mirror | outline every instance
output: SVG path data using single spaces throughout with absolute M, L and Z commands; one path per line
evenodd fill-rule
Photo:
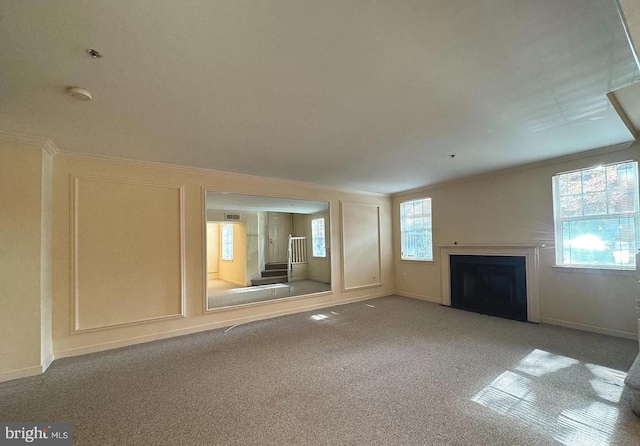
M 324 202 L 206 191 L 206 309 L 210 310 L 331 291 L 330 236 L 329 203 Z

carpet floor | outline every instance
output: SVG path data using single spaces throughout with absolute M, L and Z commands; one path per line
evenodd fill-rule
M 629 392 L 621 382 L 638 352 L 637 342 L 546 325 L 529 324 L 480 315 L 407 298 L 393 296 L 241 325 L 228 331 L 216 330 L 72 358 L 56 360 L 44 375 L 0 384 L 0 421 L 65 421 L 74 423 L 74 445 L 482 445 L 640 445 L 640 420 L 631 413 Z

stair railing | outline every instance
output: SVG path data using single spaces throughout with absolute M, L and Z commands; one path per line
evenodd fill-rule
M 307 245 L 306 241 L 307 237 L 293 237 L 290 233 L 289 238 L 288 251 L 288 255 L 287 278 L 289 283 L 292 279 L 293 271 L 293 265 L 307 263 Z

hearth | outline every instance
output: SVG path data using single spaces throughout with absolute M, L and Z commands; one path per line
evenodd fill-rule
M 472 255 L 450 255 L 450 271 L 451 303 L 452 307 L 515 320 L 528 321 L 527 304 L 526 258 L 522 256 Z

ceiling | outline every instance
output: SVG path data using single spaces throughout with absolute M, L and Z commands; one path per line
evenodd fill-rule
M 183 165 L 293 180 L 378 193 L 392 193 L 506 167 L 631 141 L 631 134 L 604 95 L 639 80 L 639 73 L 614 0 L 350 0 L 301 1 L 297 0 L 135 1 L 26 0 L 0 2 L 0 131 L 49 138 L 60 150 Z M 79 102 L 64 93 L 67 86 L 87 87 L 93 94 L 92 102 Z M 94 48 L 104 54 L 103 59 L 90 59 L 85 49 Z
M 328 203 L 326 202 L 279 198 L 218 192 L 207 191 L 206 198 L 206 210 L 213 210 L 243 212 L 256 212 L 261 211 L 280 212 L 300 214 L 310 214 L 328 210 Z

